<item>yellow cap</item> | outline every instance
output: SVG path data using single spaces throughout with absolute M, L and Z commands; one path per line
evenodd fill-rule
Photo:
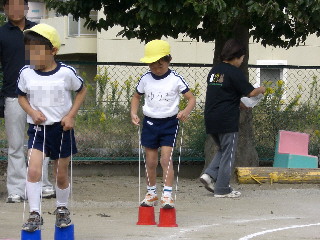
M 142 62 L 147 63 L 151 63 L 155 62 L 161 58 L 165 56 L 170 54 L 170 47 L 169 43 L 163 40 L 152 40 L 145 45 L 145 48 L 144 57 L 139 60 Z
M 56 29 L 51 26 L 47 24 L 37 24 L 31 28 L 24 31 L 24 33 L 29 32 L 35 32 L 42 36 L 50 41 L 53 46 L 59 50 L 61 45 L 60 38 L 58 33 Z

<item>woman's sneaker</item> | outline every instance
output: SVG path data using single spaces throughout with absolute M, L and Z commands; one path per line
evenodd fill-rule
M 58 207 L 54 212 L 54 213 L 56 216 L 56 221 L 55 225 L 60 228 L 62 228 L 67 227 L 71 225 L 70 212 L 66 207 Z
M 23 198 L 20 196 L 16 194 L 10 194 L 7 199 L 7 203 L 19 203 L 23 201 Z
M 165 209 L 169 209 L 174 208 L 174 201 L 171 196 L 162 196 L 161 199 L 161 207 Z
M 49 199 L 51 198 L 55 198 L 56 196 L 55 189 L 54 191 L 53 187 L 48 187 L 50 188 L 46 188 L 42 189 L 42 197 L 45 198 Z
M 30 232 L 33 232 L 40 229 L 40 226 L 43 225 L 43 220 L 39 213 L 37 212 L 31 212 L 29 218 L 26 223 L 23 224 L 22 229 L 22 230 Z
M 200 182 L 203 183 L 205 188 L 209 191 L 213 193 L 214 193 L 214 184 L 212 179 L 209 175 L 204 173 L 205 174 L 202 174 L 200 178 Z
M 144 199 L 141 203 L 140 206 L 146 207 L 150 207 L 155 206 L 158 204 L 158 199 L 157 194 L 147 193 Z
M 220 195 L 218 194 L 214 194 L 214 197 L 221 198 L 237 198 L 241 196 L 241 192 L 237 191 L 233 191 L 227 194 Z

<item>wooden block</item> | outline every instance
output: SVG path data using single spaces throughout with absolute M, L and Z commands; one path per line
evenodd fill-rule
M 244 184 L 256 183 L 260 184 L 265 183 L 271 183 L 269 184 L 276 183 L 316 183 L 316 184 L 320 183 L 320 169 L 318 168 L 309 169 L 303 168 L 286 168 L 264 167 L 237 167 L 236 170 L 237 178 L 239 183 Z

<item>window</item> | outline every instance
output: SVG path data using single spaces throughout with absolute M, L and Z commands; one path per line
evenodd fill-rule
M 74 20 L 72 15 L 69 15 L 68 18 L 68 35 L 71 36 L 80 36 L 89 35 L 87 36 L 97 35 L 96 30 L 93 31 L 88 29 L 85 26 L 84 28 L 85 19 L 82 19 Z M 97 12 L 95 11 L 91 11 L 90 18 L 94 20 L 97 20 Z
M 287 68 L 280 67 L 278 68 L 277 69 L 276 65 L 287 65 L 287 60 L 257 60 L 257 65 L 266 65 L 266 68 L 260 67 L 261 68 L 256 68 L 256 83 L 255 85 L 259 86 L 263 84 L 265 82 L 270 82 L 273 87 L 277 82 L 277 81 L 282 80 L 286 86 L 287 82 Z M 286 98 L 286 94 L 284 94 L 282 98 Z
M 29 2 L 28 7 L 29 5 L 29 9 L 27 14 L 27 18 L 32 21 L 39 23 L 42 18 L 44 18 L 45 8 L 45 7 L 44 3 L 40 2 Z

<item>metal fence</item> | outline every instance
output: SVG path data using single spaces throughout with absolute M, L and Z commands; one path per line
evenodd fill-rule
M 79 152 L 75 158 L 81 160 L 136 160 L 138 156 L 138 127 L 131 125 L 130 112 L 130 101 L 139 77 L 149 69 L 144 64 L 132 63 L 101 63 L 67 62 L 78 70 L 79 74 L 84 78 L 89 91 L 85 102 L 77 118 L 75 131 Z M 313 67 L 249 65 L 249 81 L 256 86 L 260 84 L 267 86 L 267 92 L 261 103 L 253 109 L 253 126 L 255 134 L 255 144 L 260 160 L 273 160 L 276 136 L 279 130 L 287 130 L 305 132 L 310 134 L 309 154 L 314 155 L 319 155 L 320 131 L 320 84 L 319 80 L 320 74 L 320 67 Z M 197 104 L 188 122 L 182 125 L 184 131 L 182 147 L 182 160 L 203 161 L 204 157 L 204 144 L 206 135 L 204 129 L 203 114 L 206 86 L 206 78 L 212 66 L 205 64 L 172 64 L 171 68 L 175 70 L 185 78 L 197 98 Z M 3 119 L 0 123 L 1 130 L 0 137 L 0 157 L 6 158 L 6 140 Z M 181 134 L 177 137 L 178 149 L 181 141 Z M 186 103 L 182 99 L 181 107 Z M 179 154 L 176 149 L 174 155 Z

